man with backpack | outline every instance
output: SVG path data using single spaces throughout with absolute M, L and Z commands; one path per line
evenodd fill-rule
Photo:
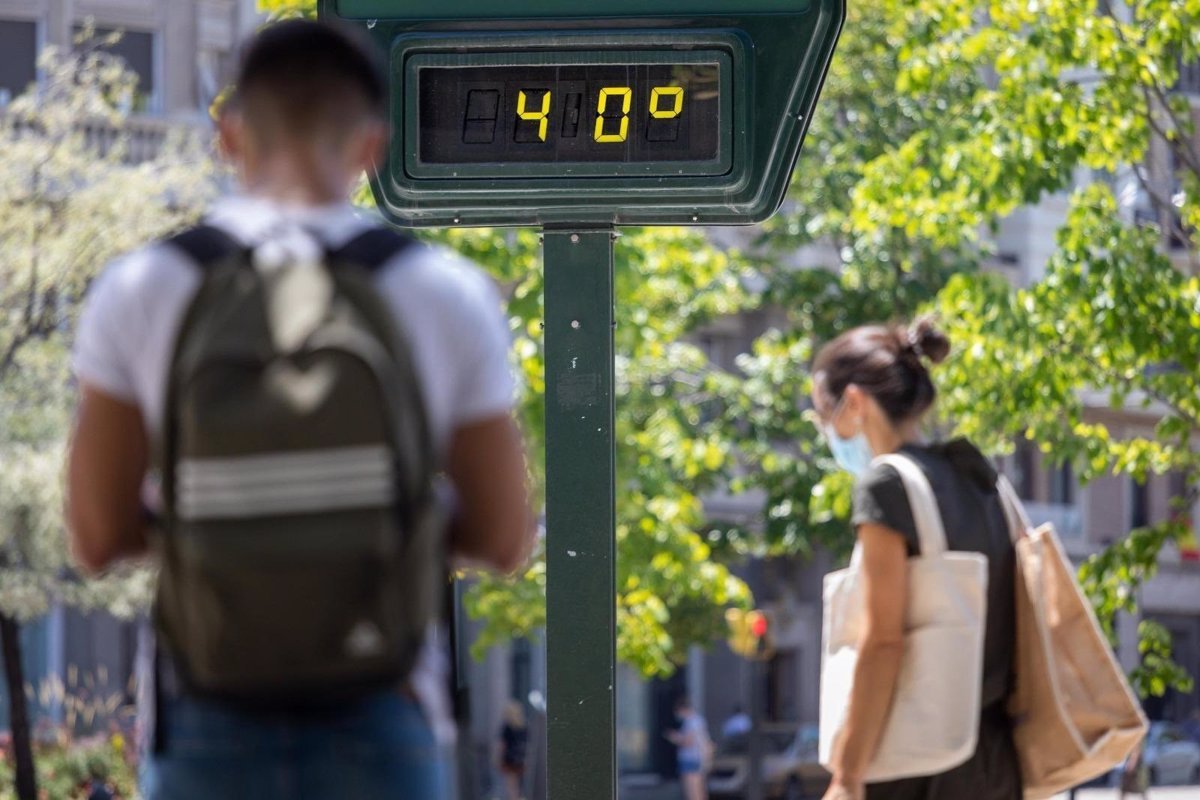
M 142 782 L 148 798 L 440 798 L 446 791 L 431 725 L 437 703 L 428 634 L 438 620 L 450 556 L 510 573 L 525 561 L 533 540 L 522 438 L 512 416 L 514 382 L 508 363 L 509 334 L 496 291 L 477 267 L 380 227 L 351 207 L 348 196 L 387 144 L 387 83 L 374 47 L 347 30 L 315 22 L 291 21 L 265 28 L 244 51 L 235 96 L 220 118 L 220 144 L 236 168 L 245 194 L 218 203 L 201 225 L 110 264 L 91 290 L 80 322 L 74 362 L 81 393 L 68 477 L 68 515 L 76 559 L 92 572 L 153 550 L 162 569 L 155 607 L 156 649 L 146 719 L 153 729 Z

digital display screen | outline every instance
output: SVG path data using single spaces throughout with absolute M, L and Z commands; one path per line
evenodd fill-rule
M 532 163 L 537 164 L 635 164 L 657 162 L 697 163 L 714 162 L 720 157 L 722 132 L 728 122 L 722 119 L 722 63 L 673 63 L 644 64 L 595 64 L 441 67 L 425 67 L 418 71 L 418 161 L 431 165 Z

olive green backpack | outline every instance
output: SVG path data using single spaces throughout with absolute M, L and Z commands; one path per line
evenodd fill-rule
M 174 669 L 192 692 L 256 704 L 321 703 L 400 683 L 411 670 L 430 624 L 436 620 L 445 579 L 442 522 L 434 492 L 435 467 L 422 397 L 410 350 L 374 284 L 374 273 L 413 242 L 385 229 L 373 229 L 310 263 L 288 263 L 264 268 L 252 252 L 214 227 L 201 226 L 168 240 L 199 266 L 203 280 L 180 329 L 171 366 L 161 458 L 165 509 L 161 534 L 161 572 L 155 619 Z

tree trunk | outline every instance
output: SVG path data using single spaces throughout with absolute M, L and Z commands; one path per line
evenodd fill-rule
M 20 625 L 14 618 L 0 613 L 0 643 L 3 649 L 3 658 L 9 702 L 9 713 L 16 772 L 16 788 L 18 800 L 37 800 L 36 778 L 32 748 L 30 725 L 19 641 Z

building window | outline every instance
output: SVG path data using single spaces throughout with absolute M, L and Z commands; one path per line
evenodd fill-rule
M 1181 58 L 1180 65 L 1180 73 L 1179 80 L 1176 86 L 1176 90 L 1183 93 L 1196 95 L 1200 95 L 1200 60 L 1185 61 Z
M 4 106 L 12 99 L 24 93 L 37 78 L 37 23 L 29 21 L 0 20 L 0 107 Z
M 798 722 L 800 718 L 798 689 L 799 675 L 799 653 L 796 649 L 778 652 L 768 663 L 766 710 L 767 719 L 774 722 Z
M 121 58 L 138 79 L 137 92 L 133 110 L 138 111 L 153 110 L 157 89 L 155 47 L 155 38 L 153 33 L 121 30 L 119 40 L 111 44 L 104 44 L 98 48 Z M 96 42 L 101 41 L 117 32 L 117 29 L 96 27 L 94 31 Z M 80 36 L 86 29 L 78 24 L 75 28 L 76 37 Z
M 1021 442 L 1017 446 L 1012 459 L 1012 467 L 1013 471 L 1012 482 L 1020 498 L 1025 501 L 1033 501 L 1035 497 L 1035 482 L 1036 478 L 1034 446 L 1028 442 Z
M 1072 465 L 1068 462 L 1053 469 L 1050 475 L 1050 486 L 1049 501 L 1054 504 L 1063 505 L 1073 505 L 1075 501 L 1075 482 Z
M 1187 501 L 1190 491 L 1187 474 L 1182 472 L 1174 472 L 1169 474 L 1169 492 L 1171 500 L 1171 507 L 1170 512 L 1173 520 L 1182 521 L 1190 527 L 1192 523 L 1192 508 L 1188 506 Z
M 1150 524 L 1150 515 L 1149 508 L 1150 504 L 1149 487 L 1149 482 L 1131 479 L 1130 529 L 1138 529 L 1146 527 Z

